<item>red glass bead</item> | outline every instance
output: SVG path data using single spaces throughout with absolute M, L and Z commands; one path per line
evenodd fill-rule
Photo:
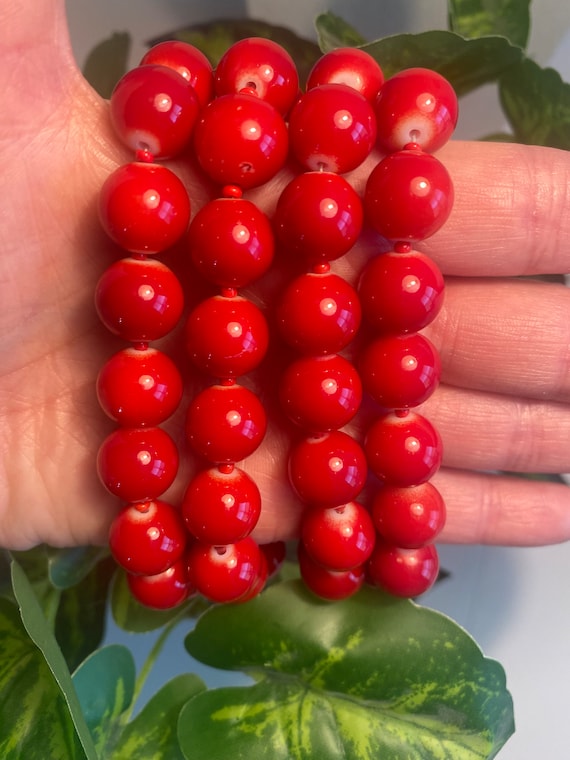
M 153 348 L 140 349 L 128 348 L 120 351 L 111 357 L 102 368 L 97 379 L 96 390 L 99 403 L 106 414 L 123 426 L 156 426 L 168 419 L 175 411 L 181 399 L 183 389 L 181 376 L 176 366 L 167 355 Z
M 311 171 L 323 170 L 342 174 L 356 168 L 368 156 L 376 140 L 376 124 L 373 109 L 365 97 L 350 87 L 342 84 L 330 84 L 319 86 L 307 91 L 296 103 L 290 114 L 289 133 L 292 154 L 303 167 Z
M 196 453 L 213 463 L 228 463 L 239 462 L 254 452 L 260 444 L 265 434 L 267 422 L 264 408 L 256 395 L 244 386 L 234 385 L 216 385 L 207 388 L 198 394 L 189 405 L 186 422 L 186 435 Z
M 296 255 L 309 262 L 328 261 L 336 259 L 345 254 L 355 243 L 361 232 L 363 220 L 362 204 L 357 193 L 345 179 L 333 172 L 305 172 L 290 182 L 279 197 L 273 220 L 276 236 L 287 256 Z
M 163 429 L 155 427 L 144 428 L 120 428 L 110 434 L 103 442 L 99 450 L 97 461 L 97 470 L 101 481 L 110 492 L 127 502 L 145 501 L 158 498 L 173 482 L 177 473 L 179 461 L 177 448 L 172 439 Z
M 166 167 L 152 163 L 133 162 L 120 167 L 111 174 L 104 183 L 99 196 L 99 217 L 104 230 L 112 240 L 125 250 L 134 253 L 154 254 L 162 252 L 176 243 L 187 230 L 190 218 L 190 203 L 186 189 L 178 177 Z
M 368 576 L 372 583 L 390 594 L 400 597 L 410 598 L 418 596 L 426 592 L 436 581 L 439 571 L 439 561 L 436 547 L 431 543 L 416 549 L 404 549 L 378 540 L 367 567 Z
M 218 378 L 226 378 L 245 374 L 257 367 L 264 357 L 268 346 L 268 330 L 266 321 L 260 309 L 252 302 L 240 296 L 225 297 L 220 295 L 204 300 L 193 309 L 188 318 L 185 331 L 187 351 L 193 362 L 201 369 Z
M 373 328 L 383 333 L 402 333 L 421 330 L 437 316 L 443 303 L 444 295 L 444 280 L 439 268 L 431 259 L 416 251 L 405 253 L 390 252 L 378 255 L 371 259 L 365 267 L 359 280 L 358 291 L 364 316 Z
M 260 594 L 263 590 L 269 576 L 269 569 L 267 560 L 263 551 L 262 552 L 260 546 L 260 553 L 259 557 L 260 561 L 260 567 L 256 577 L 249 589 L 245 593 L 234 601 L 241 604 L 251 600 Z
M 423 151 L 434 152 L 444 145 L 451 136 L 456 126 L 458 115 L 457 97 L 452 86 L 445 78 L 435 71 L 423 68 L 411 68 L 399 72 L 385 82 L 378 96 L 375 106 L 378 129 L 378 144 L 383 151 L 389 153 L 403 149 L 408 143 L 416 143 Z
M 221 185 L 235 184 L 247 189 L 264 184 L 284 166 L 288 152 L 288 131 L 281 115 L 268 103 L 252 95 L 240 93 L 221 96 L 207 105 L 202 111 L 194 131 L 194 144 L 197 160 L 204 171 L 214 181 Z
M 348 282 L 336 274 L 330 272 L 322 274 L 308 273 L 296 278 L 288 285 L 277 306 L 276 319 L 278 328 L 282 337 L 292 347 L 303 354 L 320 354 L 337 353 L 348 345 L 358 330 L 361 320 L 361 309 L 359 300 L 355 290 Z
M 351 502 L 337 507 L 312 507 L 303 512 L 301 528 L 301 539 L 307 552 L 316 563 L 333 570 L 348 570 L 362 565 L 371 555 L 375 541 L 375 529 L 369 512 L 359 502 Z
M 331 50 L 319 58 L 309 73 L 306 89 L 311 89 L 322 84 L 342 84 L 348 86 L 357 91 L 369 101 L 374 102 L 384 81 L 384 76 L 381 68 L 375 59 L 367 52 L 359 48 L 344 47 Z
M 396 152 L 387 156 L 373 169 L 367 181 L 364 197 L 364 206 L 366 217 L 373 228 L 387 239 L 417 241 L 430 237 L 445 223 L 451 211 L 453 203 L 453 187 L 449 174 L 441 162 L 432 155 L 411 149 Z
M 308 589 L 317 596 L 330 601 L 337 601 L 351 596 L 361 588 L 364 582 L 365 574 L 363 566 L 341 571 L 332 570 L 321 566 L 310 557 L 302 543 L 298 544 L 298 559 L 301 576 Z
M 116 85 L 111 96 L 110 105 L 111 118 L 115 131 L 124 144 L 134 151 L 143 150 L 149 151 L 155 158 L 169 158 L 179 153 L 188 145 L 199 111 L 199 102 L 195 93 L 180 74 L 168 67 L 157 65 L 144 65 L 133 69 L 125 74 Z
M 267 216 L 250 201 L 240 198 L 219 198 L 208 203 L 196 214 L 190 226 L 188 238 L 189 249 L 193 264 L 203 276 L 211 282 L 221 287 L 241 288 L 254 281 L 267 271 L 273 259 L 274 253 L 274 239 L 271 224 Z
M 95 299 L 96 310 L 103 324 L 114 334 L 126 341 L 141 342 L 157 340 L 168 334 L 177 324 L 182 314 L 184 299 L 182 288 L 178 279 L 168 267 L 157 260 L 127 258 L 116 262 L 103 273 L 96 288 Z
M 222 546 L 210 546 L 196 542 L 190 546 L 188 554 L 188 571 L 190 580 L 200 593 L 212 602 L 224 603 L 237 600 L 249 591 L 258 578 L 261 568 L 261 553 L 257 544 L 250 536 L 238 542 Z
M 214 77 L 211 63 L 205 54 L 200 50 L 192 45 L 180 40 L 167 40 L 152 47 L 142 58 L 141 65 L 156 64 L 173 69 L 192 87 L 197 97 L 200 106 L 204 106 L 212 99 L 214 91 Z
M 440 493 L 429 481 L 417 486 L 406 488 L 382 486 L 375 495 L 372 507 L 372 518 L 376 529 L 386 542 L 406 548 L 416 548 L 433 541 L 444 527 L 446 516 L 445 504 Z
M 215 89 L 218 96 L 231 93 L 236 93 L 245 88 L 252 89 L 259 98 L 269 103 L 279 111 L 282 115 L 286 115 L 298 94 L 299 82 L 295 63 L 287 51 L 272 40 L 256 37 L 252 37 L 237 41 L 222 56 L 216 68 Z
M 356 368 L 346 359 L 336 353 L 323 356 L 303 357 L 291 363 L 284 372 L 279 389 L 280 401 L 287 416 L 298 425 L 311 432 L 323 432 L 341 428 L 351 420 L 358 410 L 362 397 L 362 385 Z
M 362 449 L 355 439 L 342 431 L 334 431 L 318 436 L 310 436 L 293 445 L 289 458 L 289 479 L 294 490 L 301 501 L 314 506 L 338 506 L 355 500 L 363 487 L 367 476 L 366 458 Z
M 182 557 L 187 543 L 187 533 L 179 511 L 169 503 L 157 500 L 126 505 L 114 519 L 109 532 L 109 544 L 112 555 L 118 564 L 130 573 L 148 575 L 153 575 L 164 571 Z
M 379 417 L 369 428 L 364 445 L 368 464 L 373 473 L 386 484 L 400 487 L 418 485 L 430 479 L 440 466 L 442 455 L 442 446 L 440 437 L 433 425 L 423 416 L 414 412 L 410 412 L 403 416 L 391 413 Z
M 418 332 L 405 335 L 390 335 L 375 339 L 365 347 L 359 358 L 358 365 L 363 387 L 374 400 L 383 407 L 400 409 L 417 406 L 427 400 L 437 387 L 441 374 L 441 364 L 438 352 L 432 343 Z
M 200 472 L 193 478 L 185 492 L 182 505 L 182 514 L 189 532 L 199 541 L 206 544 L 225 544 L 234 543 L 249 535 L 257 523 L 261 510 L 261 499 L 259 490 L 253 480 L 241 469 L 234 467 L 229 473 L 220 468 L 212 468 Z
M 136 575 L 127 573 L 127 583 L 132 596 L 143 605 L 151 608 L 164 610 L 173 608 L 180 605 L 196 593 L 189 580 L 186 559 L 182 558 L 166 570 L 161 573 L 153 575 Z

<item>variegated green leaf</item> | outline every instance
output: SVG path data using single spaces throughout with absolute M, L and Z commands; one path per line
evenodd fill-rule
M 320 49 L 324 52 L 341 47 L 350 47 L 359 46 L 365 44 L 367 40 L 362 37 L 357 30 L 340 17 L 331 12 L 325 12 L 317 16 L 315 23 L 318 39 Z
M 196 696 L 182 711 L 179 727 L 181 746 L 187 758 L 223 760 L 236 757 L 307 760 L 343 757 L 352 760 L 369 760 L 380 757 L 402 760 L 409 758 L 471 760 L 493 757 L 513 731 L 512 703 L 500 664 L 485 658 L 473 640 L 449 618 L 405 600 L 398 600 L 366 587 L 355 597 L 333 604 L 318 601 L 306 591 L 298 581 L 277 584 L 249 604 L 214 608 L 204 614 L 185 641 L 192 656 L 214 667 L 245 670 L 259 681 L 252 687 L 216 690 Z
M 0 599 L 0 757 L 5 760 L 82 760 L 86 757 L 79 741 L 64 697 L 41 652 L 28 635 L 22 624 L 17 607 L 6 599 Z M 92 753 L 91 760 L 96 760 L 96 756 Z
M 559 73 L 551 68 L 543 68 L 530 59 L 525 59 L 518 65 L 513 67 L 502 76 L 500 83 L 500 97 L 503 108 L 512 126 L 515 140 L 520 143 L 548 146 L 566 150 L 570 150 L 570 84 L 563 81 Z
M 521 60 L 524 54 L 520 48 L 511 44 L 505 37 L 493 36 L 475 39 L 466 39 L 452 32 L 441 30 L 436 30 L 417 34 L 402 34 L 390 36 L 363 46 L 380 64 L 386 77 L 406 68 L 419 66 L 436 70 L 450 81 L 458 95 L 462 95 L 488 82 L 495 82 L 511 66 Z
M 85 660 L 73 675 L 73 682 L 79 698 L 85 718 L 97 750 L 101 757 L 108 741 L 112 740 L 119 718 L 131 704 L 133 699 L 136 674 L 136 669 L 133 656 L 128 648 L 120 645 L 109 645 L 95 652 Z
M 21 620 L 31 642 L 37 647 L 45 666 L 51 671 L 54 681 L 59 687 L 58 700 L 61 694 L 67 706 L 67 719 L 72 723 L 87 760 L 97 760 L 97 755 L 76 694 L 68 667 L 32 586 L 20 564 L 14 559 L 11 564 L 12 589 L 19 607 Z M 39 743 L 35 748 L 36 753 L 42 749 Z M 46 755 L 37 755 L 42 758 Z
M 450 29 L 463 36 L 473 38 L 488 35 L 501 35 L 508 38 L 512 43 L 525 49 L 527 43 L 530 27 L 530 0 L 474 0 L 448 0 L 449 19 Z
M 191 674 L 183 674 L 176 677 L 163 686 L 149 701 L 137 717 L 126 726 L 120 737 L 116 746 L 109 756 L 109 760 L 132 760 L 137 757 L 145 760 L 184 760 L 180 749 L 176 730 L 179 713 L 188 700 L 205 689 L 205 685 L 198 676 Z

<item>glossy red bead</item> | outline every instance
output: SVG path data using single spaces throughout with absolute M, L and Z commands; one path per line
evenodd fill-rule
M 228 473 L 222 468 L 211 468 L 200 472 L 192 479 L 184 495 L 182 505 L 182 514 L 189 532 L 198 540 L 206 544 L 225 544 L 234 543 L 249 535 L 257 523 L 261 510 L 261 496 L 255 482 L 241 469 L 235 467 Z
M 442 448 L 440 436 L 429 420 L 415 412 L 408 412 L 404 417 L 392 412 L 380 417 L 369 427 L 364 444 L 368 465 L 373 473 L 386 484 L 400 487 L 417 485 L 427 481 L 435 474 L 441 464 Z
M 364 207 L 366 216 L 371 226 L 381 235 L 389 240 L 400 241 L 418 241 L 430 237 L 446 222 L 452 209 L 454 196 L 452 181 L 446 169 L 440 161 L 432 155 L 416 150 L 401 150 L 387 156 L 376 166 L 368 177 L 364 197 Z
M 228 463 L 239 462 L 253 453 L 261 443 L 266 432 L 267 422 L 264 408 L 256 395 L 247 388 L 235 384 L 211 386 L 200 392 L 189 405 L 186 421 L 186 435 L 195 452 L 213 463 Z
M 339 429 L 348 423 L 358 411 L 362 398 L 362 386 L 359 374 L 354 366 L 343 357 L 336 354 L 323 355 L 325 356 L 302 357 L 292 362 L 286 369 L 282 376 L 279 389 L 280 402 L 287 416 L 298 425 L 310 432 L 321 432 Z
M 262 562 L 260 549 L 257 544 L 250 536 L 238 542 L 222 546 L 210 546 L 196 542 L 191 545 L 188 554 L 188 573 L 191 582 L 201 594 L 211 601 L 219 603 L 236 601 L 248 592 L 259 576 Z
M 358 367 L 364 390 L 382 407 L 399 409 L 417 406 L 427 400 L 437 387 L 441 374 L 441 362 L 435 346 L 425 337 L 416 332 L 404 335 L 390 335 L 376 338 L 367 345 L 359 356 Z
M 362 566 L 347 570 L 337 571 L 321 566 L 310 557 L 303 544 L 299 542 L 298 549 L 298 559 L 301 576 L 308 589 L 317 596 L 330 601 L 337 601 L 352 596 L 362 587 L 365 577 L 364 567 Z
M 345 179 L 334 173 L 328 172 L 305 172 L 293 179 L 286 187 L 279 198 L 273 219 L 276 236 L 284 252 L 288 257 L 294 255 L 309 263 L 334 260 L 345 254 L 354 244 L 358 238 L 362 229 L 363 215 L 362 203 L 357 193 Z
M 431 543 L 416 549 L 408 549 L 397 547 L 379 540 L 368 563 L 367 570 L 368 577 L 374 585 L 395 596 L 409 598 L 418 596 L 430 589 L 437 579 L 439 571 L 439 561 L 436 547 Z
M 194 265 L 205 278 L 212 283 L 225 288 L 240 288 L 253 282 L 266 272 L 273 260 L 275 246 L 272 226 L 267 216 L 250 201 L 242 198 L 219 198 L 208 203 L 200 209 L 193 219 L 189 229 L 188 241 L 189 251 Z
M 408 143 L 416 143 L 423 151 L 434 152 L 444 145 L 450 138 L 456 126 L 458 115 L 457 97 L 451 84 L 436 71 L 423 68 L 410 68 L 399 72 L 385 82 L 378 96 L 375 106 L 378 129 L 378 143 L 381 149 L 388 153 L 403 149 Z
M 255 37 L 250 37 L 236 42 L 223 54 L 216 68 L 215 87 L 217 96 L 232 93 L 236 93 L 245 88 L 255 91 L 258 97 L 274 106 L 282 115 L 286 115 L 298 94 L 299 82 L 295 63 L 287 51 L 281 46 L 270 39 Z
M 157 44 L 147 51 L 141 60 L 141 65 L 156 64 L 173 69 L 180 75 L 195 92 L 200 106 L 204 106 L 212 99 L 214 92 L 214 79 L 212 66 L 208 58 L 202 51 L 190 44 L 180 40 L 168 40 Z
M 445 504 L 440 493 L 429 481 L 417 486 L 406 488 L 383 486 L 375 494 L 372 507 L 372 518 L 376 529 L 386 542 L 406 548 L 416 548 L 433 541 L 444 527 L 446 516 Z
M 177 448 L 171 437 L 159 427 L 147 427 L 145 428 L 120 428 L 110 434 L 102 443 L 97 456 L 97 470 L 101 481 L 109 491 L 126 502 L 132 502 L 156 499 L 168 489 L 176 477 L 179 461 Z
M 266 353 L 269 339 L 267 323 L 261 310 L 251 301 L 238 295 L 229 297 L 223 296 L 214 296 L 203 301 L 194 308 L 188 317 L 185 330 L 186 347 L 188 354 L 196 366 L 215 377 L 224 378 L 246 374 L 259 365 Z
M 97 285 L 95 295 L 95 304 L 98 315 L 105 326 L 114 334 L 126 341 L 141 342 L 157 340 L 165 336 L 176 326 L 182 315 L 184 300 L 181 284 L 173 272 L 161 262 L 151 259 L 127 258 L 116 262 L 103 273 Z
M 125 250 L 134 253 L 154 254 L 162 252 L 176 243 L 187 230 L 190 218 L 190 202 L 187 191 L 179 178 L 169 168 L 153 163 L 133 162 L 120 167 L 111 174 L 103 184 L 99 198 L 99 217 L 104 230 L 115 243 Z
M 313 507 L 306 509 L 302 517 L 301 532 L 301 539 L 307 552 L 316 563 L 333 570 L 348 570 L 359 566 L 369 559 L 373 549 L 376 535 L 371 516 L 364 506 L 357 502 L 351 502 L 337 507 Z
M 308 90 L 297 102 L 290 113 L 289 134 L 292 154 L 303 167 L 311 171 L 328 171 L 342 174 L 358 167 L 371 151 L 376 139 L 376 121 L 372 107 L 365 97 L 350 87 L 342 84 L 326 84 Z
M 98 400 L 104 412 L 122 426 L 156 426 L 168 419 L 175 411 L 181 399 L 183 387 L 180 373 L 172 360 L 165 354 L 153 348 L 126 348 L 114 354 L 101 369 L 97 378 L 96 389 Z
M 158 65 L 143 65 L 135 68 L 125 74 L 116 85 L 110 99 L 110 111 L 112 124 L 118 136 L 126 146 L 135 151 L 141 150 L 148 151 L 156 158 L 169 158 L 179 153 L 188 145 L 197 119 L 200 106 L 196 94 L 183 77 L 171 68 Z
M 319 436 L 310 436 L 294 444 L 290 452 L 289 461 L 289 478 L 293 489 L 303 503 L 315 506 L 338 506 L 355 500 L 365 484 L 367 473 L 366 459 L 362 449 L 356 440 L 343 431 L 333 431 Z
M 381 67 L 371 55 L 362 49 L 354 47 L 340 47 L 329 51 L 319 58 L 310 71 L 307 81 L 307 89 L 326 84 L 342 84 L 348 86 L 357 91 L 373 104 L 384 81 L 384 77 Z
M 213 181 L 223 186 L 234 184 L 246 189 L 262 185 L 274 176 L 285 164 L 288 153 L 288 132 L 283 118 L 272 105 L 252 95 L 240 93 L 221 96 L 210 103 L 202 110 L 194 131 L 194 146 L 197 160 L 204 171 Z
M 442 274 L 436 264 L 423 254 L 416 251 L 405 253 L 390 252 L 375 256 L 368 262 L 363 271 L 358 286 L 358 292 L 364 317 L 373 328 L 382 333 L 403 333 L 420 330 L 433 321 L 439 312 L 444 301 L 444 282 Z
M 309 273 L 298 276 L 286 288 L 277 306 L 276 321 L 279 331 L 286 343 L 303 354 L 320 354 L 337 353 L 349 344 L 359 329 L 361 318 L 361 307 L 356 291 L 347 281 L 336 274 L 331 272 L 322 274 Z
M 165 501 L 154 500 L 126 505 L 113 520 L 109 534 L 109 544 L 112 555 L 118 564 L 130 573 L 152 575 L 163 572 L 181 558 L 185 550 L 187 542 L 187 534 L 184 523 L 178 509 Z
M 181 558 L 166 570 L 161 573 L 153 575 L 136 575 L 127 573 L 127 583 L 132 596 L 143 605 L 155 609 L 164 610 L 173 608 L 180 605 L 196 593 L 188 578 L 188 572 L 186 558 Z

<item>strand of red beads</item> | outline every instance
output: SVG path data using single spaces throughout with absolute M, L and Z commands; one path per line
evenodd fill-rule
M 282 555 L 282 545 L 260 548 L 251 537 L 262 507 L 259 488 L 239 465 L 262 443 L 268 421 L 252 376 L 266 355 L 270 331 L 260 306 L 240 293 L 268 270 L 275 251 L 274 229 L 280 253 L 298 262 L 300 273 L 286 288 L 275 312 L 283 339 L 301 355 L 286 368 L 278 390 L 284 410 L 303 433 L 290 452 L 289 471 L 293 489 L 304 505 L 298 558 L 305 583 L 319 595 L 332 600 L 353 594 L 367 578 L 395 593 L 413 596 L 429 587 L 438 568 L 433 542 L 444 520 L 443 501 L 428 481 L 442 458 L 439 438 L 427 420 L 409 409 L 422 403 L 436 386 L 440 367 L 435 349 L 419 332 L 438 312 L 444 283 L 435 265 L 410 247 L 441 227 L 452 205 L 452 187 L 445 169 L 431 154 L 450 136 L 457 110 L 450 86 L 433 72 L 407 72 L 384 83 L 381 68 L 365 51 L 344 48 L 325 55 L 312 70 L 305 95 L 298 97 L 298 76 L 290 56 L 277 44 L 257 38 L 239 42 L 226 51 L 214 74 L 202 53 L 181 42 L 159 44 L 119 83 L 110 101 L 117 135 L 136 152 L 137 161 L 112 174 L 102 191 L 99 211 L 106 232 L 131 255 L 106 271 L 97 289 L 97 308 L 106 327 L 133 345 L 115 359 L 101 371 L 97 391 L 104 410 L 121 425 L 100 447 L 98 471 L 107 488 L 127 502 L 112 525 L 109 544 L 137 599 L 156 608 L 174 606 L 196 591 L 215 602 L 242 601 L 257 595 Z M 187 352 L 205 384 L 188 405 L 185 435 L 202 465 L 185 490 L 181 510 L 159 499 L 177 474 L 177 452 L 172 440 L 159 426 L 177 407 L 182 392 L 179 374 L 172 363 L 147 343 L 167 335 L 182 316 L 181 288 L 171 271 L 153 257 L 185 235 L 190 215 L 189 199 L 176 175 L 154 160 L 173 157 L 191 145 L 202 172 L 222 190 L 197 213 L 189 226 L 188 245 L 194 269 L 216 292 L 192 308 L 184 332 Z M 394 242 L 392 253 L 381 253 L 368 264 L 357 291 L 329 264 L 347 254 L 361 234 L 364 216 L 381 236 Z M 243 193 L 263 185 L 282 169 L 291 156 L 303 170 L 282 192 L 272 223 Z M 363 387 L 385 412 L 370 426 L 363 447 L 346 429 L 360 408 Z M 371 172 L 363 202 L 343 175 L 359 166 L 377 142 L 389 155 Z M 362 311 L 377 336 L 361 353 L 356 367 L 344 356 L 360 327 Z M 367 480 L 367 464 L 381 482 L 372 508 L 357 500 Z M 422 567 L 411 581 L 410 565 Z M 407 431 L 394 443 L 394 431 Z
M 187 487 L 181 510 L 194 541 L 189 545 L 188 564 L 191 581 L 200 593 L 214 602 L 244 601 L 256 595 L 265 585 L 272 557 L 262 551 L 251 535 L 261 513 L 261 497 L 256 483 L 237 463 L 249 457 L 260 445 L 267 430 L 267 418 L 261 400 L 264 390 L 236 382 L 259 367 L 267 352 L 270 331 L 260 306 L 237 292 L 259 279 L 272 263 L 275 247 L 271 221 L 258 207 L 243 197 L 243 192 L 266 183 L 285 166 L 288 154 L 288 133 L 284 118 L 298 92 L 298 76 L 292 59 L 281 47 L 268 40 L 254 38 L 235 43 L 220 60 L 215 73 L 215 98 L 203 109 L 195 127 L 193 145 L 197 161 L 208 178 L 222 188 L 221 197 L 208 202 L 195 216 L 189 231 L 189 251 L 197 272 L 222 292 L 201 302 L 191 313 L 186 324 L 186 349 L 198 369 L 218 378 L 218 383 L 203 390 L 191 401 L 186 420 L 186 435 L 196 455 L 210 465 L 199 471 Z

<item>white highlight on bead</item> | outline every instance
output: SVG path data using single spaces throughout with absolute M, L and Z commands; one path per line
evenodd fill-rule
M 161 113 L 167 113 L 171 111 L 173 103 L 171 97 L 166 93 L 158 93 L 155 97 L 153 103 L 156 110 Z
M 328 466 L 331 471 L 336 473 L 342 471 L 344 465 L 343 461 L 340 457 L 336 456 L 329 459 Z
M 319 307 L 320 311 L 323 315 L 329 316 L 333 316 L 337 311 L 338 306 L 335 300 L 331 298 L 325 298 L 320 301 Z
M 241 323 L 233 321 L 228 323 L 226 328 L 231 337 L 236 338 L 240 338 L 243 332 L 243 327 Z
M 242 420 L 241 414 L 236 410 L 230 410 L 226 415 L 226 420 L 230 427 L 235 427 L 241 424 Z
M 155 292 L 153 287 L 147 284 L 139 286 L 137 293 L 140 298 L 145 301 L 151 301 L 155 296 Z
M 152 462 L 152 456 L 149 451 L 143 450 L 144 451 L 139 451 L 137 455 L 137 459 L 142 465 L 147 466 Z

